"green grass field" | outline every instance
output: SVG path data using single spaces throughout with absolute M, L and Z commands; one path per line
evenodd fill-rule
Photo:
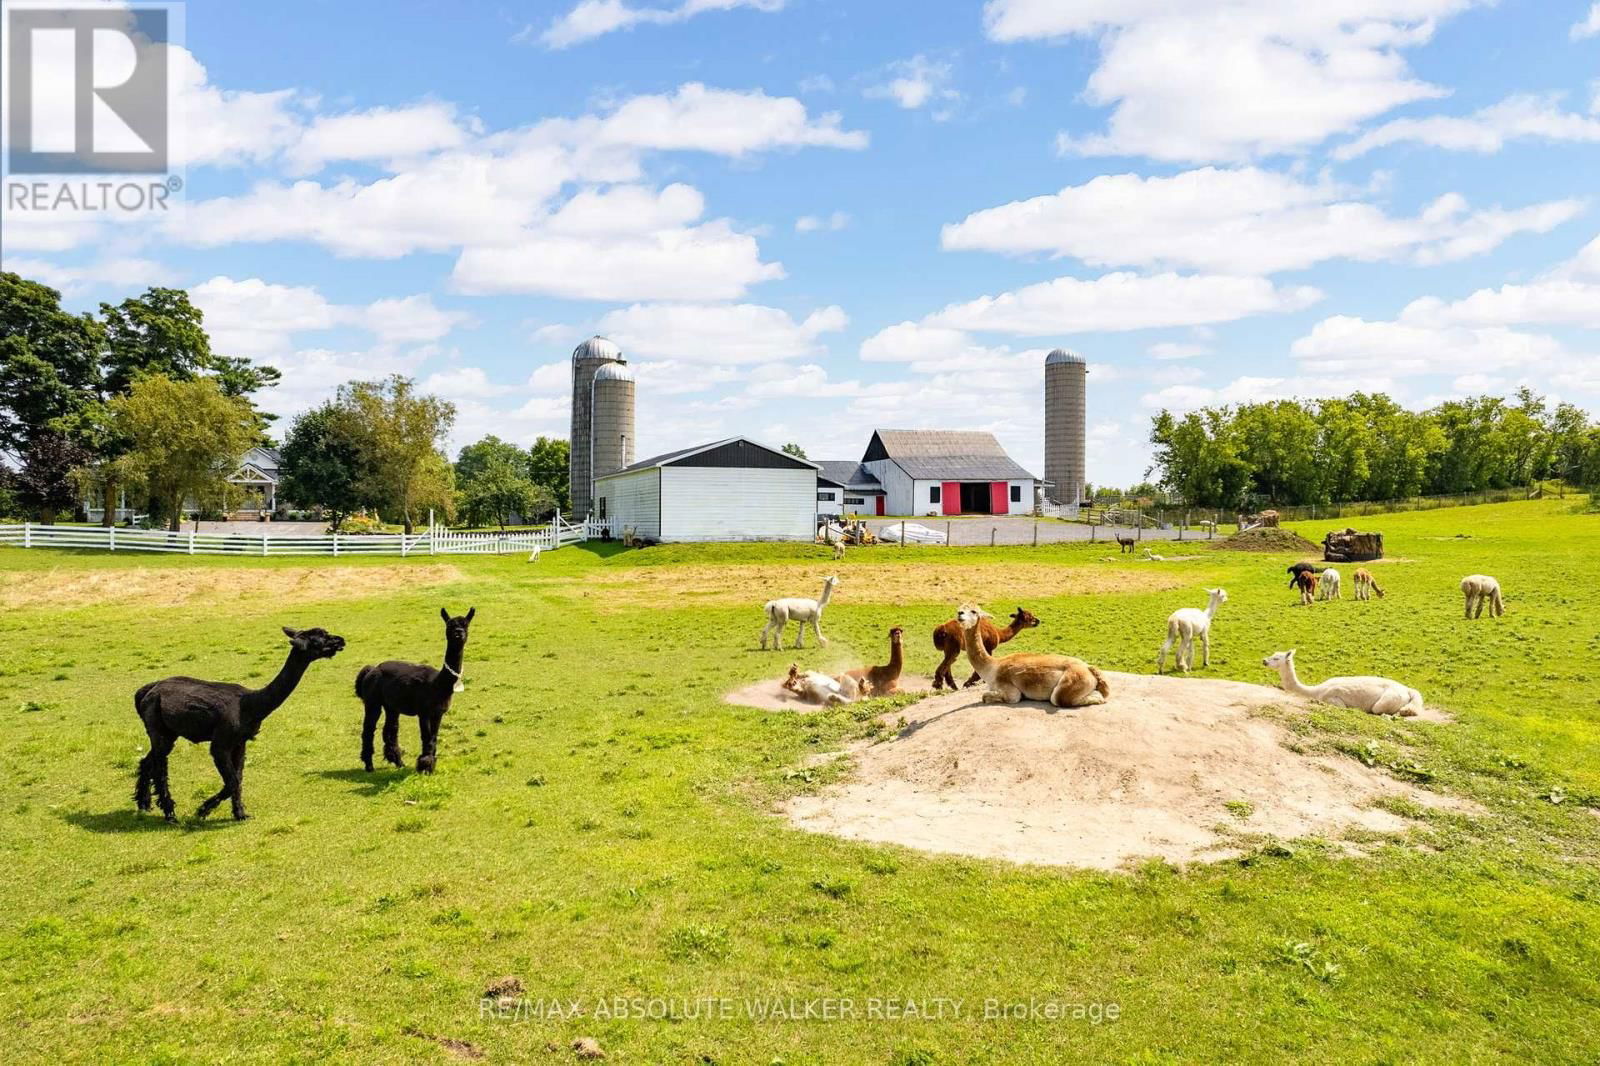
M 569 547 L 539 559 L 257 560 L 0 551 L 0 700 L 7 732 L 0 748 L 0 1019 L 7 1062 L 567 1062 L 575 1037 L 594 1036 L 613 1062 L 841 1063 L 1596 1060 L 1600 1039 L 1600 518 L 1567 499 L 1360 519 L 1387 536 L 1383 602 L 1329 604 L 1300 609 L 1285 584 L 1286 557 L 1195 549 L 1200 559 L 1163 565 L 1105 558 L 1105 547 L 857 549 L 838 565 L 813 547 L 679 546 L 616 555 Z M 911 670 L 932 672 L 927 632 L 956 606 L 946 590 L 1000 581 L 986 607 L 1009 611 L 1018 597 L 1048 622 L 1028 647 L 1072 652 L 1110 669 L 1151 671 L 1166 614 L 1225 584 L 1209 676 L 1272 684 L 1261 657 L 1294 646 L 1303 676 L 1372 672 L 1401 677 L 1458 718 L 1445 726 L 1327 710 L 1298 723 L 1303 744 L 1365 758 L 1483 805 L 1483 816 L 1410 811 L 1412 829 L 1346 858 L 1340 841 L 1307 839 L 1183 871 L 1155 861 L 1119 874 L 1004 865 L 805 835 L 771 813 L 774 803 L 839 771 L 797 772 L 804 759 L 875 728 L 860 707 L 804 716 L 729 707 L 720 694 L 790 662 L 755 650 L 761 594 L 740 592 L 753 564 L 785 575 L 797 595 L 837 568 L 842 586 L 824 624 L 834 644 L 879 662 L 884 627 L 906 625 Z M 218 783 L 206 749 L 180 743 L 170 769 L 181 825 L 133 812 L 133 769 L 147 744 L 130 698 L 138 684 L 175 673 L 264 684 L 286 651 L 279 626 L 324 626 L 349 640 L 344 656 L 318 664 L 249 749 L 249 822 L 188 817 Z M 355 670 L 386 657 L 439 660 L 439 607 L 477 608 L 463 692 L 444 721 L 438 775 L 360 770 Z M 502 975 L 518 977 L 531 1004 L 582 1001 L 583 1017 L 486 1017 L 480 995 Z M 1456 582 L 1471 571 L 1498 575 L 1509 601 L 1505 618 L 1465 623 Z M 1115 1005 L 1116 1018 L 985 1018 L 983 1001 Z M 773 1000 L 853 1002 L 842 1019 L 751 1017 Z M 674 1000 L 675 1020 L 596 1015 L 612 996 Z M 945 1017 L 868 1017 L 872 1001 L 915 1001 Z M 405 720 L 402 746 L 415 757 L 415 722 Z

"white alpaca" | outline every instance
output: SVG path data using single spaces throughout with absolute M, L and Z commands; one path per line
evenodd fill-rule
M 851 677 L 837 678 L 814 671 L 800 672 L 797 664 L 791 664 L 788 675 L 782 684 L 783 688 L 794 693 L 806 702 L 822 705 L 834 705 L 852 702 L 859 697 L 859 688 Z
M 1318 598 L 1325 601 L 1341 599 L 1340 585 L 1341 577 L 1339 571 L 1331 566 L 1321 571 L 1318 589 Z
M 1167 637 L 1158 654 L 1158 674 L 1163 673 L 1166 654 L 1176 640 L 1178 644 L 1176 663 L 1179 669 L 1188 672 L 1192 666 L 1192 651 L 1195 637 L 1199 636 L 1202 642 L 1204 667 L 1209 667 L 1209 626 L 1219 606 L 1227 601 L 1227 594 L 1223 588 L 1207 589 L 1209 599 L 1206 609 L 1183 608 L 1171 613 L 1167 623 Z
M 820 629 L 820 618 L 839 580 L 835 575 L 824 578 L 821 596 L 815 600 L 795 597 L 778 599 L 767 602 L 763 607 L 767 622 L 761 633 L 761 648 L 766 651 L 769 632 L 773 635 L 775 650 L 782 650 L 782 633 L 791 619 L 799 625 L 794 648 L 803 648 L 803 636 L 807 623 L 812 626 L 819 644 L 824 647 L 828 643 Z
M 1360 709 L 1373 714 L 1415 716 L 1423 707 L 1423 698 L 1420 692 L 1391 679 L 1372 676 L 1333 677 L 1313 686 L 1302 685 L 1295 674 L 1294 660 L 1295 650 L 1275 653 L 1262 661 L 1264 666 L 1277 669 L 1286 691 L 1333 705 Z
M 1470 575 L 1462 579 L 1460 586 L 1465 598 L 1465 618 L 1470 619 L 1481 616 L 1486 603 L 1490 608 L 1491 617 L 1503 616 L 1504 610 L 1501 590 L 1497 579 L 1484 575 Z

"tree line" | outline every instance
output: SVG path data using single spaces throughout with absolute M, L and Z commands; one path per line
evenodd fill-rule
M 1582 486 L 1600 486 L 1600 427 L 1581 409 L 1569 403 L 1549 404 L 1545 398 L 1523 387 L 1511 399 L 1487 396 L 1448 401 L 1422 412 L 1409 411 L 1386 395 L 1361 393 L 1310 401 L 1284 400 L 1207 408 L 1178 415 L 1164 410 L 1152 418 L 1153 473 L 1164 490 L 1192 505 L 1230 509 L 1397 499 L 1421 495 L 1451 495 L 1527 484 L 1553 477 Z
M 13 273 L 0 272 L 0 515 L 26 516 L 46 523 L 75 512 L 88 494 L 105 500 L 103 524 L 112 525 L 118 498 L 134 501 L 153 518 L 176 530 L 186 506 L 225 511 L 236 489 L 228 482 L 251 447 L 272 444 L 273 416 L 257 406 L 256 398 L 281 380 L 277 368 L 214 352 L 202 316 L 182 289 L 151 288 L 116 305 L 101 303 L 97 314 L 66 312 L 58 291 Z M 442 448 L 457 415 L 453 403 L 421 392 L 404 376 L 345 383 L 330 400 L 294 418 L 281 447 L 279 497 L 327 513 L 335 529 L 357 512 L 402 524 L 409 533 L 431 510 L 448 522 L 460 511 L 470 522 L 486 524 L 536 518 L 568 505 L 567 441 L 540 437 L 528 450 L 490 436 L 463 449 L 454 463 Z

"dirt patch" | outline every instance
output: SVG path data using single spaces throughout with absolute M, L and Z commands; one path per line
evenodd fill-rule
M 956 565 L 917 563 L 832 568 L 753 565 L 642 567 L 590 578 L 572 586 L 569 595 L 603 600 L 606 611 L 691 604 L 740 604 L 757 606 L 779 596 L 818 596 L 823 576 L 837 573 L 840 579 L 833 602 L 903 604 L 1013 601 L 1019 604 L 1042 597 L 1128 593 L 1178 588 L 1186 583 L 1182 577 L 1154 571 L 1112 571 L 1038 564 L 1026 565 L 998 564 Z
M 1315 553 L 1320 558 L 1323 547 L 1287 529 L 1272 527 L 1264 527 L 1236 533 L 1215 544 L 1215 550 L 1245 551 L 1279 553 Z
M 11 574 L 0 589 L 0 608 L 11 609 L 50 606 L 65 608 L 123 603 L 160 607 L 181 606 L 195 601 L 224 606 L 243 602 L 276 604 L 364 598 L 392 588 L 443 585 L 463 579 L 456 566 L 444 564 L 401 564 L 389 566 L 250 568 L 197 567 L 70 570 Z
M 782 687 L 782 676 L 770 679 L 756 682 L 725 694 L 724 701 L 733 705 L 772 711 L 786 711 L 804 713 L 816 712 L 824 708 L 800 699 L 797 695 Z M 900 680 L 900 692 L 933 692 L 930 678 L 904 674 Z M 839 669 L 836 673 L 853 667 L 846 666 Z
M 477 1060 L 485 1058 L 485 1053 L 475 1045 L 465 1040 L 429 1034 L 408 1026 L 404 1031 L 408 1035 L 424 1040 L 433 1042 L 446 1051 L 459 1058 Z
M 1424 807 L 1476 811 L 1476 806 L 1404 783 L 1350 758 L 1295 753 L 1286 746 L 1292 735 L 1282 724 L 1258 712 L 1269 706 L 1299 711 L 1310 705 L 1277 689 L 1235 682 L 1107 672 L 1113 696 L 1105 705 L 1064 712 L 1035 702 L 1009 706 L 980 704 L 977 689 L 935 696 L 895 712 L 910 723 L 893 739 L 853 750 L 854 770 L 842 784 L 788 802 L 784 813 L 800 828 L 851 838 L 1010 861 L 1114 869 L 1132 860 L 1157 857 L 1176 862 L 1215 860 L 1241 854 L 1249 836 L 1287 839 L 1316 835 L 1336 838 L 1349 829 L 1397 833 L 1410 823 L 1373 805 L 1383 797 L 1405 797 Z

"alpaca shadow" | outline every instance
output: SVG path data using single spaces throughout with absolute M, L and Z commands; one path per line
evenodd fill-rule
M 333 770 L 306 771 L 304 776 L 347 783 L 353 786 L 350 791 L 354 794 L 369 798 L 378 796 L 415 773 L 410 767 L 395 767 L 385 764 L 369 772 L 362 768 L 353 768 Z
M 979 696 L 974 695 L 972 701 L 946 710 L 928 718 L 909 723 L 895 734 L 895 739 L 907 739 L 929 725 L 958 712 L 968 710 L 981 709 L 984 705 Z
M 204 820 L 181 816 L 177 823 L 166 822 L 159 814 L 148 814 L 129 809 L 118 809 L 101 813 L 79 811 L 69 812 L 62 816 L 64 821 L 78 828 L 101 834 L 122 834 L 151 832 L 200 831 L 217 829 L 235 823 L 227 816 Z

